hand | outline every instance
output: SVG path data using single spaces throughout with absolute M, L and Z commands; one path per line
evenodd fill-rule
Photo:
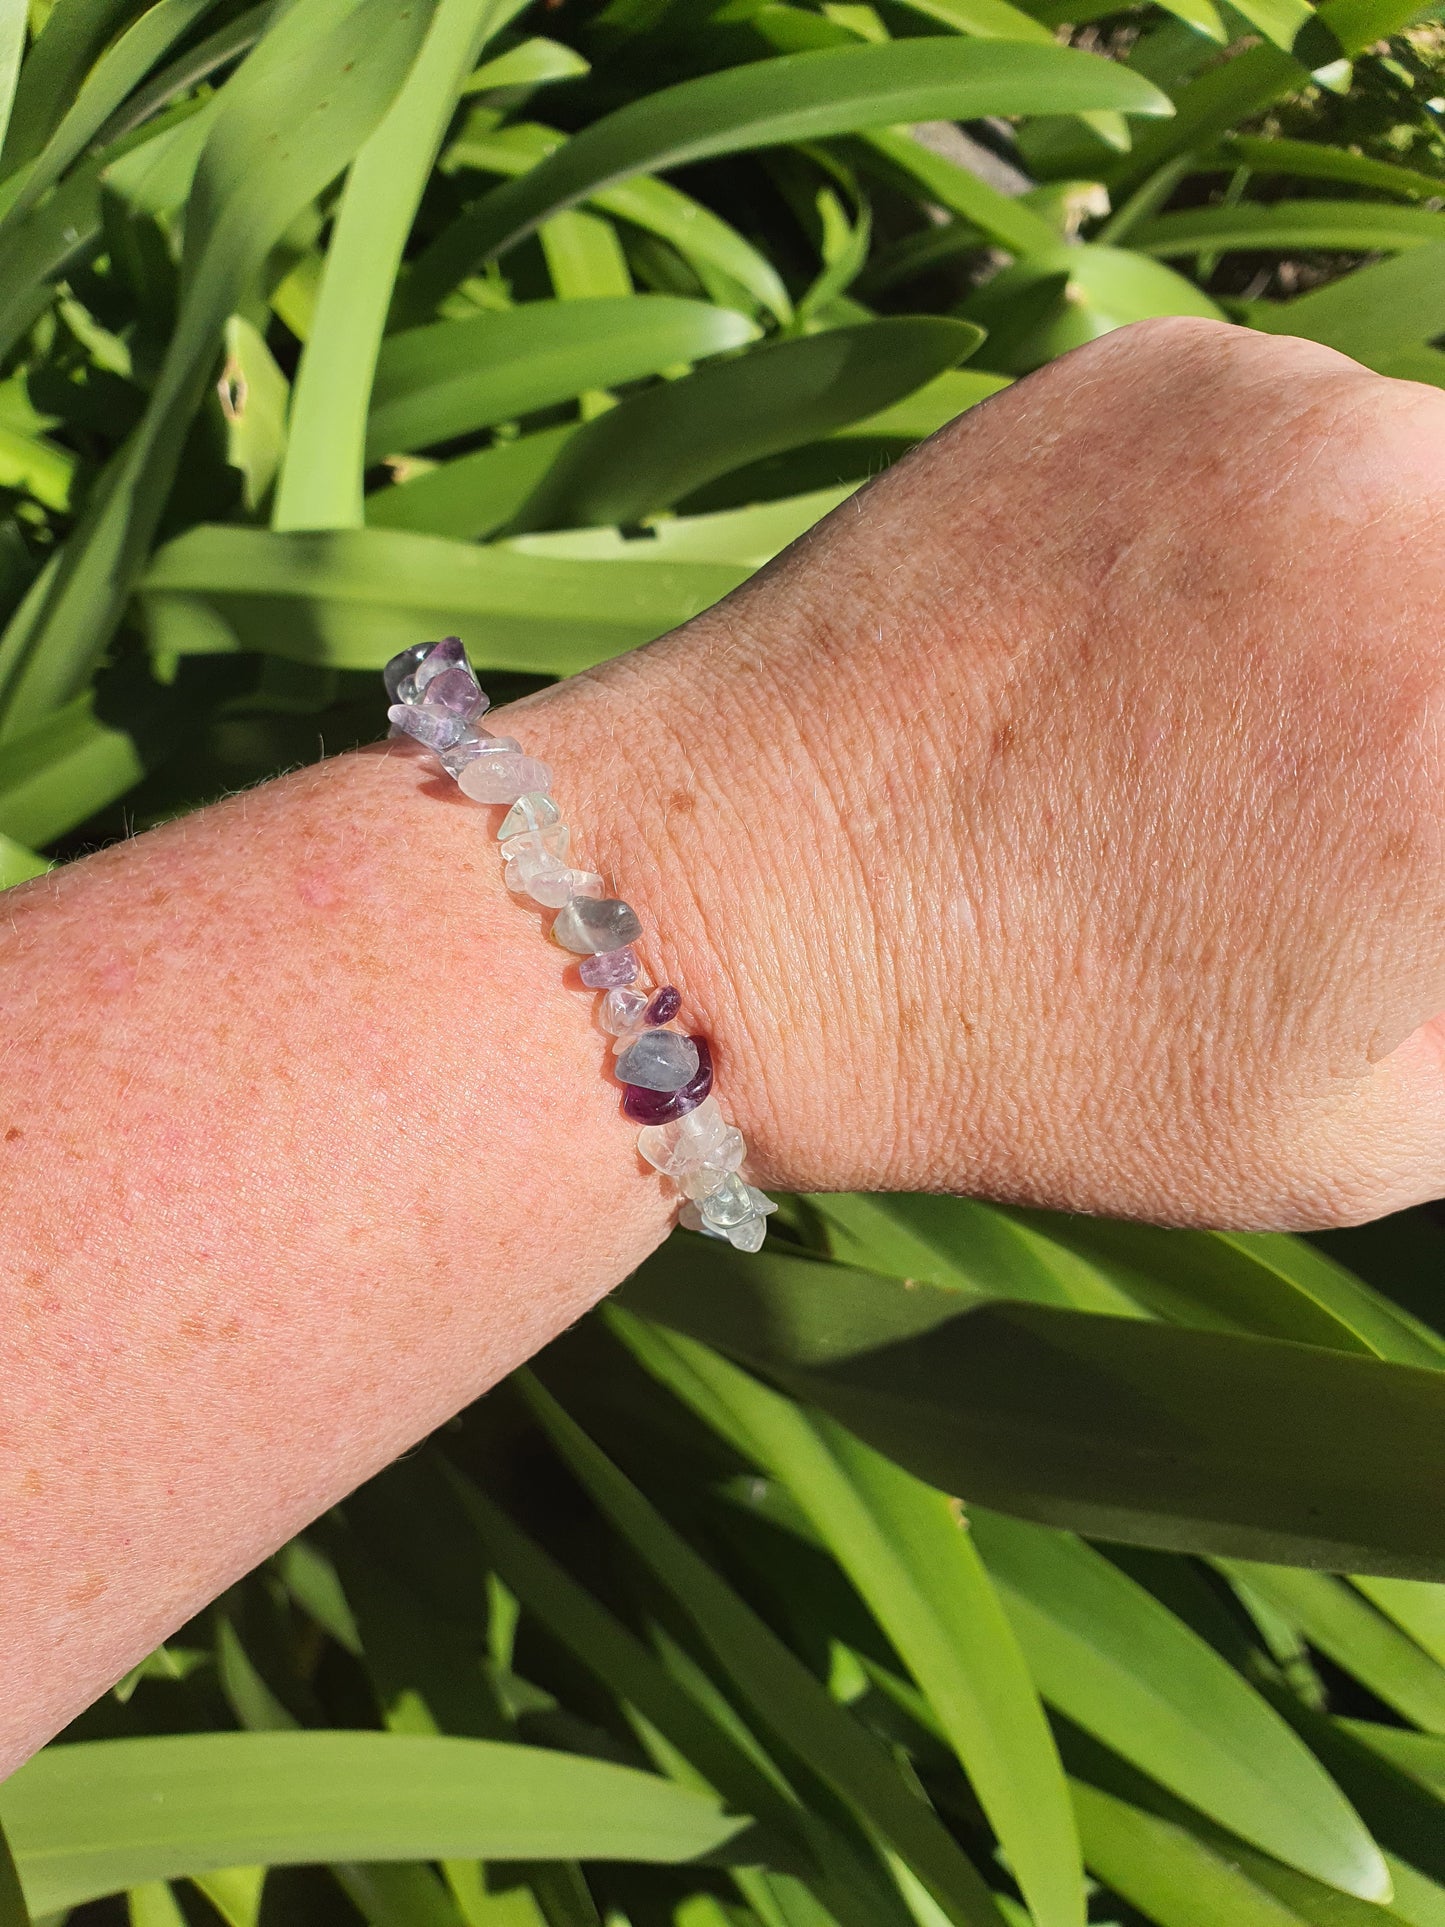
M 971 411 L 839 510 L 725 603 L 651 648 L 533 700 L 506 725 L 557 763 L 560 786 L 591 791 L 570 813 L 600 830 L 602 858 L 661 935 L 660 954 L 715 1033 L 721 1087 L 772 1182 L 796 1188 L 942 1188 L 1163 1221 L 1295 1228 L 1358 1221 L 1445 1191 L 1445 756 L 1440 729 L 1445 680 L 1445 394 L 1373 375 L 1327 348 L 1200 321 L 1168 319 L 1112 334 Z

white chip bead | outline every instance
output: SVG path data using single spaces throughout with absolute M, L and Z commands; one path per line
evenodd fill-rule
M 681 1117 L 664 1124 L 646 1126 L 638 1133 L 637 1147 L 642 1156 L 664 1175 L 675 1176 L 697 1164 L 725 1135 L 730 1128 L 715 1097 L 711 1096 Z
M 490 753 L 478 756 L 461 770 L 457 780 L 462 791 L 474 800 L 484 803 L 512 803 L 525 793 L 548 790 L 552 779 L 549 768 L 537 759 L 515 750 L 495 750 Z
M 500 847 L 503 858 L 509 864 L 524 856 L 538 856 L 546 854 L 559 858 L 566 856 L 570 845 L 571 832 L 568 825 L 558 822 L 532 830 L 526 830 L 502 840 Z
M 681 1206 L 678 1213 L 678 1222 L 683 1228 L 702 1233 L 711 1238 L 721 1241 L 732 1242 L 728 1233 L 709 1224 L 703 1218 L 699 1207 L 695 1202 L 687 1201 Z
M 497 831 L 498 840 L 503 842 L 523 832 L 544 829 L 560 822 L 560 811 L 554 800 L 543 791 L 526 792 L 514 802 Z
M 745 1219 L 742 1223 L 728 1229 L 725 1236 L 732 1247 L 744 1253 L 755 1253 L 761 1249 L 766 1239 L 766 1222 L 763 1216 Z
M 695 1161 L 687 1164 L 674 1175 L 684 1196 L 694 1200 L 701 1200 L 719 1189 L 728 1175 L 739 1170 L 746 1156 L 746 1146 L 741 1133 L 730 1127 L 721 1138 Z
M 641 1029 L 642 1017 L 650 1000 L 648 993 L 629 988 L 614 988 L 607 993 L 602 1002 L 599 1019 L 603 1029 L 620 1041 L 613 1049 L 622 1048 L 623 1039 L 630 1043 L 632 1034 Z
M 508 888 L 517 894 L 525 894 L 544 907 L 561 908 L 572 896 L 571 880 L 573 873 L 561 858 L 544 851 L 520 855 L 506 866 L 505 878 Z

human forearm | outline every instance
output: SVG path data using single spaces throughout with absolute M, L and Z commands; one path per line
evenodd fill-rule
M 641 1173 L 586 995 L 567 985 L 564 956 L 502 885 L 494 819 L 437 781 L 435 765 L 398 749 L 337 759 L 71 868 L 12 896 L 3 965 L 6 1196 L 0 1345 L 5 1431 L 0 1645 L 9 1682 L 0 1763 L 13 1762 L 257 1558 L 555 1334 L 626 1273 L 664 1233 L 669 1205 Z M 585 838 L 585 797 L 573 810 L 559 757 L 558 787 Z

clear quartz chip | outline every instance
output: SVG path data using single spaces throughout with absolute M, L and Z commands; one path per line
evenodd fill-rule
M 602 1002 L 599 1020 L 604 1031 L 619 1039 L 629 1038 L 642 1028 L 643 1015 L 649 1002 L 648 994 L 624 987 L 617 987 L 608 991 Z
M 730 1127 L 715 1097 L 709 1096 L 683 1116 L 665 1123 L 645 1126 L 638 1132 L 637 1147 L 641 1155 L 664 1175 L 675 1177 L 699 1162 L 724 1138 Z
M 744 1180 L 733 1173 L 727 1175 L 722 1183 L 701 1202 L 701 1211 L 705 1222 L 716 1228 L 724 1231 L 755 1215 L 751 1189 Z
M 504 749 L 498 746 L 508 739 L 498 739 L 488 753 L 477 756 L 458 775 L 459 788 L 475 801 L 494 804 L 515 802 L 518 797 L 531 791 L 544 790 L 550 786 L 551 773 L 546 765 L 512 747 Z
M 556 822 L 549 825 L 523 831 L 503 840 L 500 845 L 503 858 L 509 864 L 522 857 L 549 855 L 560 859 L 566 856 L 570 845 L 570 827 L 564 823 Z

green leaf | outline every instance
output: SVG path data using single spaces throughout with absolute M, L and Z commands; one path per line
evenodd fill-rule
M 389 337 L 379 356 L 366 446 L 369 460 L 439 442 L 573 398 L 587 389 L 607 388 L 738 347 L 756 338 L 758 329 L 746 316 L 696 300 L 651 294 L 580 301 L 537 301 L 504 312 L 440 323 Z
M 1436 1438 L 1445 1415 L 1445 1374 L 1310 1347 L 1025 1304 L 968 1305 L 950 1293 L 870 1276 L 807 1260 L 761 1254 L 746 1264 L 700 1240 L 679 1238 L 646 1263 L 624 1290 L 624 1304 L 765 1371 L 928 1482 L 1006 1511 L 1127 1542 L 1421 1578 L 1445 1572 L 1436 1521 L 1444 1495 Z
M 5 144 L 27 34 L 28 0 L 4 0 L 0 5 L 0 152 Z
M 186 217 L 181 313 L 142 422 L 108 472 L 54 572 L 42 577 L 0 639 L 0 684 L 4 736 L 13 736 L 80 690 L 113 631 L 162 511 L 184 438 L 212 370 L 220 333 L 267 255 L 302 208 L 336 175 L 382 116 L 430 15 L 424 0 L 310 0 L 306 8 L 284 11 L 224 89 L 195 173 Z
M 1107 1886 L 1162 1927 L 1299 1927 L 1301 1917 L 1251 1880 L 1243 1865 L 1217 1854 L 1184 1828 L 1078 1780 L 1073 1782 L 1073 1796 L 1089 1868 Z
M 444 536 L 457 541 L 479 541 L 513 520 L 578 426 L 570 423 L 488 447 L 437 465 L 396 485 L 370 494 L 364 504 L 367 525 Z
M 1235 9 L 1268 41 L 1288 54 L 1303 30 L 1315 18 L 1315 10 L 1304 0 L 1232 0 Z
M 5 889 L 44 873 L 51 867 L 47 860 L 24 846 L 10 836 L 0 833 L 0 889 Z
M 664 634 L 716 602 L 750 573 L 746 568 L 706 562 L 599 562 L 543 558 L 388 529 L 278 534 L 236 526 L 203 524 L 158 550 L 139 586 L 139 601 L 153 647 L 162 655 L 250 649 L 331 667 L 376 669 L 418 633 L 458 633 L 469 640 L 478 666 L 554 675 L 570 674 Z
M 226 453 L 228 462 L 243 475 L 242 500 L 248 510 L 257 510 L 271 489 L 285 444 L 288 384 L 259 330 L 242 316 L 231 316 L 225 326 L 226 359 L 220 385 L 227 426 Z
M 590 206 L 668 242 L 702 272 L 712 270 L 735 282 L 778 321 L 785 323 L 792 319 L 792 307 L 783 282 L 769 259 L 707 206 L 664 181 L 640 176 L 600 189 L 586 197 Z M 539 123 L 524 122 L 501 128 L 468 126 L 447 151 L 443 167 L 468 167 L 513 177 L 525 174 L 566 142 L 562 132 Z
M 70 506 L 71 490 L 77 463 L 71 451 L 41 435 L 28 435 L 0 422 L 0 488 L 16 490 L 53 509 L 64 511 Z
M 1005 1298 L 1132 1316 L 1142 1315 L 1133 1298 L 1096 1266 L 1076 1256 L 1023 1220 L 1026 1214 L 1011 1215 L 983 1202 L 951 1197 L 904 1194 L 815 1196 L 813 1203 L 829 1227 L 835 1254 L 910 1281 L 966 1290 L 977 1302 Z
M 1143 79 L 1120 66 L 1056 46 L 929 38 L 793 54 L 686 81 L 626 105 L 587 128 L 527 175 L 497 189 L 445 231 L 417 260 L 404 293 L 409 314 L 425 313 L 478 262 L 521 239 L 548 215 L 634 173 L 671 168 L 712 156 L 918 120 L 1108 108 L 1146 115 L 1169 112 L 1167 99 Z
M 715 1717 L 697 1695 L 673 1677 L 637 1635 L 617 1619 L 475 1487 L 452 1472 L 459 1495 L 498 1570 L 528 1610 L 644 1722 L 643 1733 L 660 1766 L 688 1784 L 707 1785 L 735 1809 L 749 1812 L 800 1861 L 799 1870 L 841 1921 L 870 1921 L 870 1874 L 840 1835 L 801 1803 L 771 1761 L 762 1766 L 732 1734 L 737 1716 L 729 1706 L 725 1717 Z
M 297 373 L 287 447 L 271 523 L 277 530 L 359 527 L 363 522 L 362 487 L 368 406 L 376 363 L 397 273 L 415 213 L 463 85 L 486 39 L 518 11 L 524 0 L 439 0 L 429 31 L 393 104 L 353 161 L 334 227 L 308 338 Z
M 144 1883 L 131 1889 L 127 1896 L 130 1927 L 186 1927 L 186 1919 L 168 1884 L 162 1881 Z
M 1315 1646 L 1407 1719 L 1433 1732 L 1445 1735 L 1445 1669 L 1372 1605 L 1341 1580 L 1323 1574 L 1252 1565 L 1228 1566 Z
M 760 567 L 846 500 L 853 490 L 844 486 L 762 503 L 749 508 L 686 516 L 668 515 L 651 520 L 641 532 L 627 533 L 608 526 L 509 537 L 498 546 L 512 552 L 533 555 L 666 562 L 686 559 L 730 563 L 747 570 Z
M 589 63 L 570 47 L 545 37 L 537 36 L 526 40 L 484 63 L 469 76 L 461 90 L 466 95 L 507 87 L 534 87 L 548 82 L 582 77 L 590 71 Z
M 192 1875 L 192 1883 L 206 1898 L 229 1927 L 258 1927 L 266 1869 L 258 1866 L 219 1869 Z
M 165 53 L 217 4 L 217 0 L 157 0 L 120 38 L 90 74 L 45 147 L 27 171 L 23 183 L 0 225 L 0 236 L 42 198 Z
M 1395 251 L 1445 240 L 1445 214 L 1418 208 L 1403 208 L 1366 201 L 1283 200 L 1268 203 L 1193 209 L 1167 214 L 1135 226 L 1130 235 L 1130 246 L 1150 255 L 1168 256 L 1242 249 L 1277 250 L 1341 250 L 1355 252 Z
M 0 1927 L 31 1927 L 31 1918 L 10 1847 L 4 1831 L 0 1828 Z
M 1351 1582 L 1382 1612 L 1404 1631 L 1441 1666 L 1445 1668 L 1445 1586 L 1403 1580 L 1360 1576 Z
M 1320 1881 L 1372 1901 L 1388 1895 L 1388 1877 L 1379 1851 L 1347 1801 L 1291 1729 L 1199 1635 L 1103 1556 L 1073 1537 L 973 1509 L 973 1532 L 1044 1698 L 1073 1722 L 1221 1826 Z
M 579 208 L 568 208 L 541 225 L 537 233 L 554 294 L 560 299 L 619 298 L 633 294 L 632 277 L 613 222 Z
M 1441 1802 L 1445 1802 L 1445 1740 L 1438 1736 L 1414 1733 L 1369 1722 L 1350 1719 L 1339 1723 L 1344 1730 L 1428 1790 Z
M 912 197 L 920 194 L 953 212 L 1002 247 L 1019 256 L 1057 250 L 1059 233 L 1021 198 L 1008 195 L 944 155 L 936 154 L 904 128 L 872 129 L 858 142 L 860 165 L 881 174 Z
M 1051 252 L 1038 251 L 1002 270 L 967 299 L 960 309 L 989 331 L 984 360 L 1003 373 L 1024 373 L 1114 329 L 1151 316 L 1182 314 L 1223 319 L 1223 311 L 1193 283 L 1159 263 L 1126 249 L 1099 245 L 1062 245 L 1056 238 Z
M 1344 182 L 1415 200 L 1439 198 L 1445 188 L 1445 179 L 1346 149 L 1308 141 L 1230 134 L 1215 154 L 1191 156 L 1190 171 L 1249 169 L 1252 173 Z
M 902 1855 L 958 1927 L 1001 1927 L 988 1889 L 926 1803 L 898 1773 L 886 1751 L 826 1691 L 802 1663 L 661 1516 L 542 1388 L 524 1373 L 521 1384 L 558 1451 L 604 1513 L 682 1607 L 756 1716 L 876 1832 Z
M 986 38 L 1023 41 L 1041 44 L 1052 39 L 1050 32 L 1029 14 L 1003 0 L 901 0 L 906 8 L 963 33 Z
M 1007 1214 L 1097 1268 L 1118 1289 L 1160 1317 L 1186 1323 L 1362 1353 L 1409 1364 L 1445 1368 L 1445 1340 L 1432 1339 L 1379 1294 L 1301 1239 L 1273 1233 L 1204 1232 L 1088 1219 L 1076 1214 L 1013 1210 Z
M 56 0 L 20 70 L 0 163 L 0 178 L 8 178 L 40 152 L 81 88 L 91 65 L 137 11 L 137 0 Z
M 85 694 L 6 746 L 0 777 L 0 832 L 22 845 L 42 846 L 51 842 L 133 787 L 145 772 L 135 741 L 129 734 L 98 719 L 91 694 Z
M 1059 1758 L 1013 1634 L 959 1516 L 947 1496 L 915 1479 L 825 1419 L 815 1419 L 699 1344 L 653 1331 L 643 1338 L 644 1361 L 673 1350 L 688 1374 L 677 1387 L 685 1397 L 688 1378 L 696 1379 L 730 1414 L 761 1464 L 786 1485 L 882 1626 L 923 1692 L 966 1772 L 1034 1917 L 1061 1927 L 1084 1921 L 1084 1892 L 1078 1845 Z M 638 1327 L 623 1314 L 614 1313 L 625 1337 Z
M 1297 91 L 1306 83 L 1311 70 L 1342 56 L 1351 57 L 1406 26 L 1419 12 L 1414 0 L 1326 0 L 1302 29 L 1292 54 L 1275 45 L 1257 45 L 1207 69 L 1172 95 L 1176 115 L 1167 127 L 1142 130 L 1129 153 L 1107 172 L 1111 187 L 1128 189 L 1150 176 L 1163 162 L 1213 143 L 1278 97 Z
M 1273 332 L 1299 335 L 1321 342 L 1370 365 L 1397 352 L 1431 340 L 1445 330 L 1445 240 L 1366 267 L 1287 302 L 1250 304 L 1247 317 L 1253 326 Z
M 743 463 L 799 445 L 889 406 L 967 355 L 982 336 L 964 322 L 903 316 L 762 346 L 746 356 L 719 363 L 633 396 L 578 430 L 515 520 L 516 529 L 571 527 L 596 523 L 635 524 Z
M 617 1859 L 674 1864 L 718 1852 L 740 1829 L 712 1800 L 632 1769 L 554 1751 L 470 1739 L 311 1730 L 273 1733 L 218 1733 L 68 1744 L 41 1752 L 0 1788 L 0 1809 L 33 1912 L 51 1912 L 139 1883 L 257 1862 L 274 1865 L 353 1860 L 424 1860 L 452 1857 Z

